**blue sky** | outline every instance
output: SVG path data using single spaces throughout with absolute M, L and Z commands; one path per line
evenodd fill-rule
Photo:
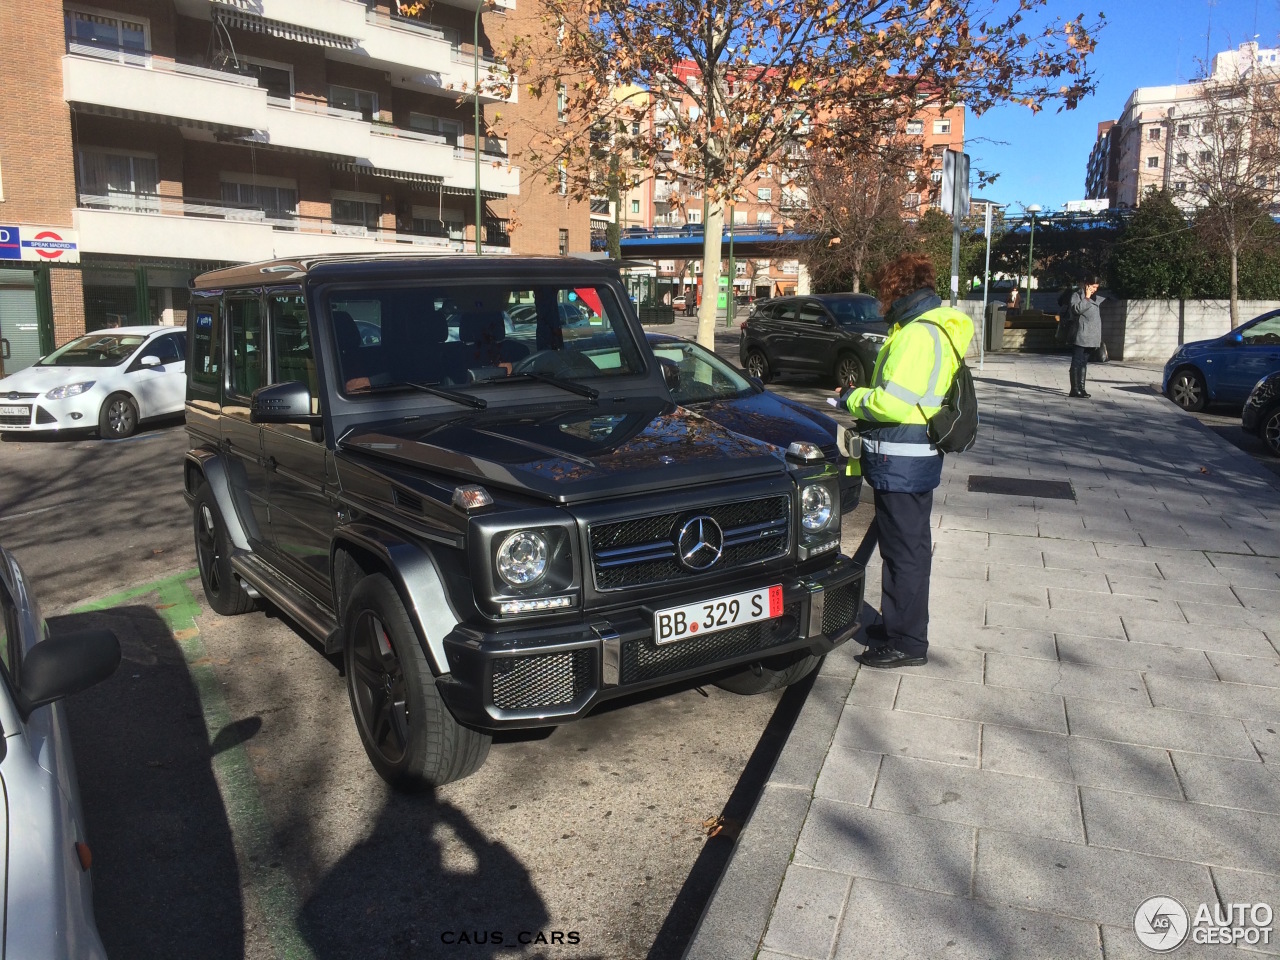
M 974 191 L 976 195 L 1010 205 L 1010 213 L 1018 213 L 1025 204 L 1037 203 L 1047 210 L 1060 209 L 1065 201 L 1083 198 L 1086 167 L 1099 121 L 1117 119 L 1132 89 L 1193 80 L 1206 54 L 1206 38 L 1211 53 L 1233 48 L 1257 35 L 1262 47 L 1280 47 L 1280 0 L 1184 0 L 1050 0 L 1049 10 L 1066 18 L 1084 11 L 1087 19 L 1101 8 L 1107 19 L 1092 59 L 1097 91 L 1072 112 L 1055 113 L 1052 108 L 1033 115 L 1026 107 L 999 107 L 980 117 L 966 117 L 966 146 L 974 168 L 1001 174 L 993 185 Z

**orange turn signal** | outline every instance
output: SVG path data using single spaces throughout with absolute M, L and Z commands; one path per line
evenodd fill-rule
M 92 863 L 92 854 L 88 845 L 82 842 L 76 842 L 74 846 L 80 863 L 84 871 L 88 871 L 91 867 Z

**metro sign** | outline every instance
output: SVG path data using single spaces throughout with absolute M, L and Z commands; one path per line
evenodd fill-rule
M 0 226 L 0 260 L 18 260 L 40 262 L 74 263 L 79 262 L 78 236 L 76 230 L 36 226 Z

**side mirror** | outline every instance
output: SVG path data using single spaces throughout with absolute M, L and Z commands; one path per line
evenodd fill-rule
M 821 325 L 825 328 L 832 328 L 836 326 L 836 321 L 832 317 L 828 316 L 824 316 L 822 320 Z
M 259 388 L 251 395 L 250 422 L 257 424 L 313 424 L 321 422 L 319 416 L 311 414 L 311 395 L 307 385 L 299 381 L 291 381 Z
M 659 357 L 658 360 L 662 370 L 665 383 L 669 390 L 674 391 L 678 389 L 680 384 L 680 371 L 678 363 L 669 359 Z
M 139 358 L 139 365 L 143 367 L 153 367 L 162 365 L 162 361 L 158 356 L 152 355 L 147 355 Z
M 1244 341 L 1243 334 L 1238 332 L 1230 334 L 1229 341 L 1234 345 L 1242 345 Z
M 120 646 L 115 634 L 108 630 L 92 630 L 49 636 L 29 649 L 21 663 L 18 696 L 18 710 L 25 721 L 38 708 L 89 688 L 110 676 L 116 670 L 121 658 Z

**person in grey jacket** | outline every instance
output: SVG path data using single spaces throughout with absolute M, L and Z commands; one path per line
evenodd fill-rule
M 1081 282 L 1076 292 L 1072 294 L 1068 310 L 1068 319 L 1075 325 L 1071 339 L 1072 353 L 1070 368 L 1070 397 L 1089 398 L 1086 388 L 1087 366 L 1090 353 L 1101 345 L 1101 323 L 1100 304 L 1103 298 L 1097 296 L 1098 282 L 1090 276 Z

